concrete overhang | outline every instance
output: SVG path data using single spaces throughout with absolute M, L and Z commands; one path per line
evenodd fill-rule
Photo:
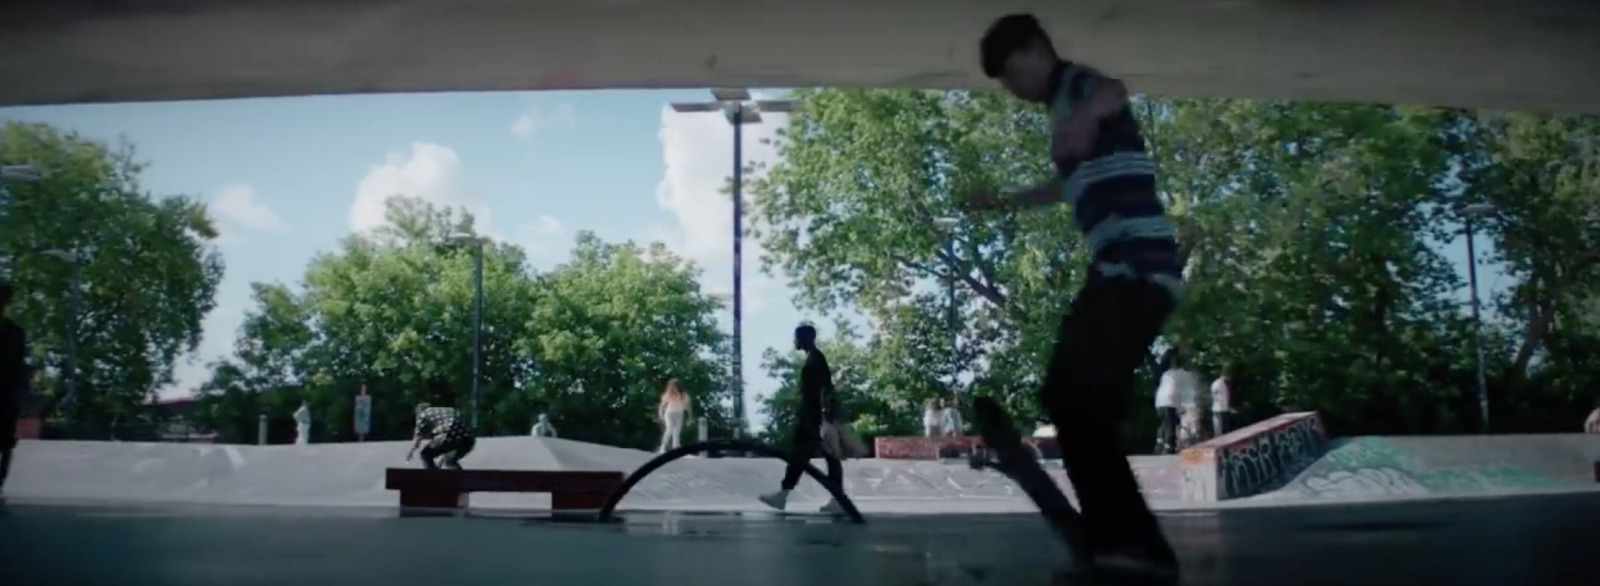
M 858 86 L 936 88 L 994 87 L 977 70 L 975 41 L 992 18 L 1012 11 L 1032 11 L 1050 26 L 1067 54 L 1126 79 L 1136 90 L 1161 95 L 1365 101 L 1600 113 L 1600 0 L 1060 0 L 1052 2 L 999 0 L 43 0 L 0 3 L 0 105 L 190 99 L 372 92 L 621 88 Z

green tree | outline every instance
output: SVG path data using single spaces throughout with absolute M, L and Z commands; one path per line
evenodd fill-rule
M 70 327 L 76 340 L 76 399 L 63 414 L 83 433 L 102 437 L 111 421 L 126 423 L 142 418 L 157 389 L 172 383 L 175 361 L 198 346 L 203 318 L 215 307 L 215 292 L 223 272 L 222 259 L 210 243 L 218 234 L 202 203 L 187 196 L 158 196 L 147 193 L 138 183 L 143 169 L 131 145 L 108 145 L 39 124 L 8 123 L 0 127 L 0 162 L 34 164 L 43 174 L 42 180 L 9 186 L 0 233 L 0 273 L 8 274 L 20 293 L 13 314 L 30 333 L 34 364 L 43 371 L 41 391 L 53 402 L 63 398 L 61 373 L 66 359 L 66 333 Z M 61 251 L 77 256 L 77 310 L 70 321 L 67 311 L 74 271 L 72 263 L 45 251 Z
M 1048 174 L 1044 113 L 996 93 L 877 90 L 803 90 L 794 95 L 805 105 L 777 140 L 783 160 L 752 185 L 760 238 L 769 252 L 764 266 L 793 280 L 800 306 L 829 315 L 858 310 L 880 331 L 881 347 L 899 353 L 903 372 L 931 371 L 947 381 L 953 376 L 1019 407 L 1032 405 L 1031 394 L 1067 293 L 1082 279 L 1082 251 L 1067 209 L 1008 215 L 966 215 L 957 203 L 972 189 L 1023 185 Z M 959 283 L 952 333 L 940 282 Z M 915 405 L 907 404 L 901 418 L 915 419 Z M 957 218 L 955 225 L 942 228 L 940 218 Z M 951 338 L 961 341 L 952 352 Z
M 303 397 L 310 402 L 322 439 L 349 438 L 353 395 L 363 383 L 374 397 L 373 438 L 408 437 L 414 405 L 422 401 L 468 408 L 473 374 L 472 349 L 475 243 L 453 235 L 473 233 L 471 216 L 414 199 L 394 198 L 389 203 L 386 228 L 346 239 L 338 252 L 318 256 L 309 263 L 300 292 L 280 284 L 256 284 L 254 308 L 241 328 L 234 359 L 215 365 L 212 382 L 203 390 L 209 424 L 225 426 L 254 420 L 255 412 L 266 412 L 274 423 L 272 437 L 288 437 L 288 416 Z M 697 289 L 695 267 L 656 246 L 645 250 L 631 244 L 606 244 L 586 232 L 578 237 L 573 260 L 544 275 L 531 275 L 520 247 L 495 241 L 484 244 L 484 317 L 479 407 L 481 432 L 489 435 L 526 434 L 537 411 L 550 411 L 565 437 L 642 447 L 658 436 L 652 421 L 656 398 L 668 378 L 680 378 L 696 397 L 697 413 L 720 430 L 729 425 L 725 387 L 713 360 L 723 342 L 712 318 L 716 303 Z
M 1600 382 L 1593 365 L 1600 364 L 1600 321 L 1595 310 L 1600 302 L 1600 170 L 1600 119 L 1588 116 L 1485 112 L 1463 118 L 1462 125 L 1475 148 L 1464 161 L 1462 204 L 1488 204 L 1491 213 L 1474 220 L 1495 240 L 1496 259 L 1515 282 L 1498 301 L 1499 310 L 1517 326 L 1503 356 L 1490 356 L 1502 369 L 1494 382 L 1494 411 L 1501 414 L 1499 429 L 1527 431 L 1570 428 L 1573 414 L 1587 411 L 1595 401 L 1594 390 Z
M 528 319 L 530 333 L 518 344 L 523 353 L 537 359 L 539 376 L 531 387 L 559 419 L 564 437 L 634 447 L 653 447 L 660 434 L 655 420 L 656 405 L 668 379 L 678 378 L 694 402 L 694 411 L 719 437 L 732 434 L 731 396 L 720 357 L 728 355 L 727 342 L 714 321 L 719 302 L 698 287 L 699 269 L 655 243 L 646 249 L 631 243 L 607 244 L 590 232 L 579 233 L 570 261 L 537 278 L 539 297 Z
M 1319 409 L 1344 433 L 1461 430 L 1469 403 L 1460 374 L 1468 370 L 1466 318 L 1449 295 L 1461 283 L 1434 246 L 1446 228 L 1439 204 L 1451 195 L 1451 177 L 1470 146 L 1460 137 L 1458 113 L 1442 110 L 1362 105 L 1139 98 L 1134 103 L 1158 163 L 1161 194 L 1178 223 L 1188 282 L 1185 302 L 1162 345 L 1183 350 L 1209 376 L 1233 364 L 1244 389 L 1234 400 L 1259 417 L 1283 409 Z M 998 94 L 961 92 L 810 90 L 795 93 L 804 105 L 778 140 L 783 159 L 753 189 L 769 269 L 795 281 L 801 306 L 824 313 L 859 311 L 874 324 L 873 354 L 899 355 L 901 369 L 884 374 L 962 372 L 972 390 L 1000 396 L 1026 414 L 1064 302 L 1081 280 L 1086 258 L 1066 206 L 1016 215 L 966 216 L 953 204 L 965 191 L 1026 185 L 1049 173 L 1043 113 Z M 947 277 L 962 283 L 958 320 L 965 349 L 951 353 L 936 285 Z M 953 255 L 940 249 L 947 234 L 957 239 Z M 940 230 L 940 217 L 960 218 L 953 230 Z M 1156 373 L 1153 366 L 1141 375 L 1147 390 Z

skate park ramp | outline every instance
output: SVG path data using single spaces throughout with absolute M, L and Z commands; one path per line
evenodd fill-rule
M 5 496 L 23 502 L 152 503 L 357 507 L 397 505 L 397 494 L 384 488 L 384 469 L 419 465 L 403 461 L 408 442 L 263 446 L 65 441 L 21 441 Z M 1031 512 L 1033 506 L 1016 486 L 994 472 L 972 469 L 963 461 L 908 461 L 871 459 L 845 462 L 846 488 L 862 509 L 871 512 Z M 633 488 L 620 505 L 622 510 L 763 510 L 755 496 L 776 489 L 785 470 L 782 461 L 754 458 L 706 458 L 690 456 L 662 467 Z M 655 455 L 648 452 L 551 438 L 508 437 L 480 439 L 474 452 L 463 462 L 467 467 L 485 469 L 611 470 L 631 473 Z M 1177 484 L 1173 457 L 1141 457 L 1132 460 L 1144 479 L 1166 488 L 1154 492 L 1175 494 Z M 490 494 L 473 495 L 474 508 L 543 509 L 549 506 L 548 495 Z M 812 481 L 803 480 L 790 499 L 796 508 L 823 504 L 829 495 Z M 825 470 L 821 460 L 812 463 Z
M 1488 497 L 1520 494 L 1600 490 L 1595 474 L 1595 463 L 1600 460 L 1600 436 L 1580 434 L 1540 435 L 1396 437 L 1358 437 L 1333 440 L 1324 455 L 1277 490 L 1244 501 L 1345 502 L 1355 500 L 1386 500 L 1416 498 Z
M 403 461 L 408 442 L 263 446 L 61 441 L 21 441 L 5 496 L 17 502 L 134 503 L 174 503 L 212 505 L 394 507 L 398 494 L 384 489 L 384 468 L 419 465 Z M 1591 467 L 1600 456 L 1600 436 L 1553 435 L 1466 437 L 1365 437 L 1333 441 L 1325 454 L 1273 490 L 1253 497 L 1207 502 L 1181 499 L 1185 484 L 1177 456 L 1138 456 L 1129 458 L 1152 506 L 1160 510 L 1229 506 L 1273 506 L 1311 502 L 1487 495 L 1596 489 Z M 994 513 L 1031 511 L 1034 507 L 1014 484 L 992 471 L 971 469 L 964 461 L 866 460 L 845 462 L 846 489 L 862 510 L 869 513 Z M 755 496 L 778 487 L 784 464 L 770 459 L 688 457 L 666 465 L 637 485 L 621 503 L 621 510 L 763 511 Z M 653 453 L 545 437 L 482 438 L 464 465 L 484 469 L 610 470 L 631 472 L 653 457 Z M 472 507 L 489 509 L 548 509 L 548 495 L 474 494 Z M 828 495 L 814 482 L 803 480 L 790 500 L 796 510 L 824 503 Z M 1058 464 L 1046 467 L 1066 487 Z

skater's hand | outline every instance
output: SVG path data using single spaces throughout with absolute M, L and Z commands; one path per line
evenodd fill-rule
M 1090 155 L 1098 132 L 1098 125 L 1094 119 L 1086 116 L 1076 115 L 1056 123 L 1052 131 L 1051 155 L 1053 160 L 1059 165 L 1066 161 L 1070 165 L 1082 160 Z
M 1008 198 L 1004 195 L 991 191 L 976 191 L 968 194 L 965 204 L 968 209 L 972 211 L 991 211 L 1001 209 L 1007 206 Z

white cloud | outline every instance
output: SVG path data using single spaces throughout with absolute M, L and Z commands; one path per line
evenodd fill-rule
M 509 127 L 509 131 L 518 138 L 527 139 L 544 130 L 558 128 L 572 128 L 576 123 L 576 114 L 571 104 L 559 104 L 552 106 L 531 106 L 517 117 Z
M 731 197 L 723 192 L 732 173 L 732 129 L 724 116 L 714 113 L 677 113 L 663 106 L 659 137 L 662 144 L 665 175 L 656 190 L 657 204 L 672 217 L 672 225 L 655 227 L 654 236 L 679 253 L 695 261 L 706 269 L 705 287 L 714 294 L 731 292 L 733 222 Z M 743 243 L 745 308 L 748 313 L 757 314 L 765 305 L 766 294 L 778 289 L 777 283 L 759 272 L 759 259 L 764 252 L 747 231 Z M 743 127 L 743 157 L 747 167 L 753 163 L 771 164 L 777 160 L 776 148 L 762 142 L 774 137 L 787 121 L 787 115 L 765 114 L 761 124 L 748 124 Z M 753 214 L 753 208 L 747 204 L 745 211 L 747 229 Z
M 216 212 L 219 218 L 248 230 L 279 233 L 288 231 L 289 227 L 273 210 L 257 200 L 251 187 L 244 184 L 231 184 L 223 188 L 212 201 L 211 209 Z
M 556 218 L 550 215 L 540 215 L 532 221 L 520 227 L 518 231 L 518 242 L 531 256 L 540 257 L 548 257 L 564 251 L 562 247 L 567 233 L 566 227 Z
M 359 182 L 350 214 L 350 229 L 355 232 L 369 231 L 384 224 L 385 203 L 389 198 L 399 195 L 419 198 L 438 205 L 464 208 L 475 216 L 479 233 L 493 236 L 490 211 L 485 202 L 466 193 L 461 184 L 461 162 L 456 152 L 445 146 L 423 142 L 413 142 L 407 150 L 390 153 L 383 162 L 373 166 Z
M 523 228 L 529 236 L 542 237 L 559 236 L 563 234 L 565 229 L 561 222 L 555 217 L 548 215 L 540 215 L 531 223 Z

